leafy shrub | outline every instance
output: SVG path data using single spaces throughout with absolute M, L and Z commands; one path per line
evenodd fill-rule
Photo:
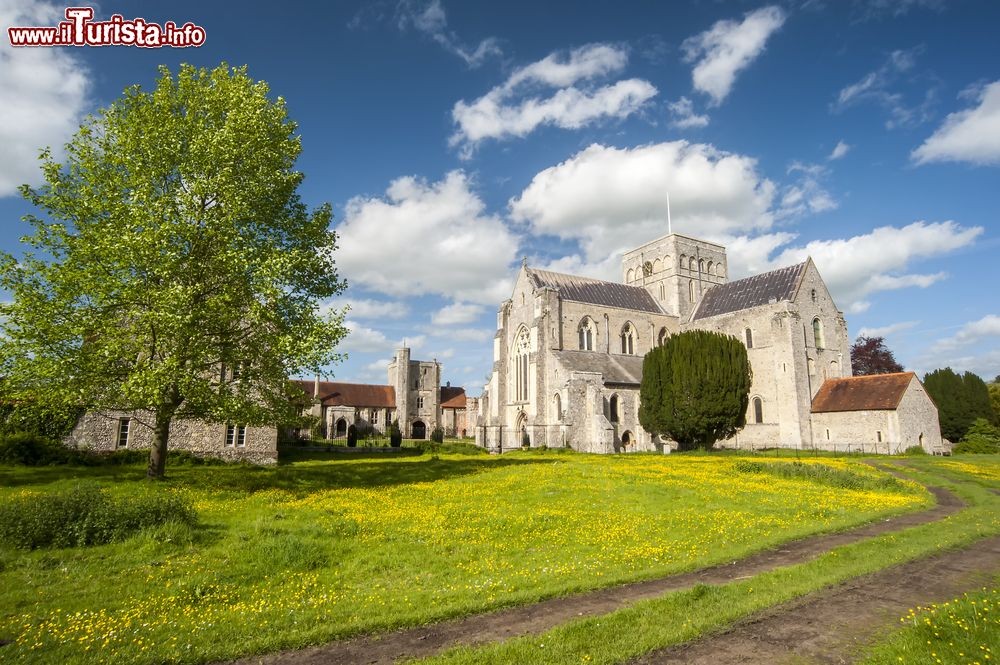
M 529 448 L 531 444 L 529 435 L 526 431 L 522 431 L 521 444 L 522 448 Z
M 120 499 L 109 496 L 107 492 L 93 483 L 81 483 L 67 490 L 44 495 L 16 498 L 0 505 L 0 541 L 15 547 L 26 549 L 96 545 L 120 541 L 141 530 L 158 527 L 168 522 L 176 522 L 192 526 L 198 519 L 190 502 L 178 496 L 156 492 L 151 492 Z
M 0 463 L 25 465 L 30 466 L 42 466 L 56 464 L 65 464 L 79 461 L 80 457 L 79 453 L 47 437 L 25 432 L 7 435 L 0 438 Z
M 402 443 L 402 433 L 399 427 L 398 420 L 394 420 L 390 427 L 390 446 L 396 448 L 401 447 Z
M 923 447 L 919 445 L 915 445 L 907 448 L 903 451 L 903 454 L 909 456 L 914 456 L 925 455 L 927 454 Z
M 982 417 L 974 421 L 961 441 L 952 449 L 955 454 L 992 454 L 1000 452 L 1000 428 L 995 427 Z
M 486 450 L 472 444 L 460 442 L 438 443 L 431 441 L 422 441 L 414 444 L 414 448 L 425 454 L 430 453 L 436 454 L 440 453 L 470 455 L 483 455 L 488 454 Z
M 444 440 L 444 430 L 438 425 L 432 432 L 430 436 L 430 440 L 435 443 L 442 444 Z
M 353 423 L 347 429 L 347 446 L 352 448 L 357 446 L 357 429 Z

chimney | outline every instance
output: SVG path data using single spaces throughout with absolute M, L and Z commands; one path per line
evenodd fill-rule
M 318 398 L 320 393 L 320 375 L 316 373 L 314 381 L 314 398 Z

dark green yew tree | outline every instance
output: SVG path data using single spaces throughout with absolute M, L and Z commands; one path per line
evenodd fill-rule
M 12 294 L 12 302 L 0 305 L 0 373 L 4 378 L 0 398 L 9 403 L 60 404 L 67 408 L 143 410 L 151 414 L 147 424 L 155 431 L 147 476 L 162 478 L 171 423 L 178 417 L 257 424 L 278 423 L 293 413 L 285 386 L 288 375 L 315 371 L 340 358 L 334 348 L 345 333 L 341 313 L 323 313 L 321 302 L 345 289 L 334 266 L 335 237 L 328 204 L 310 212 L 296 193 L 304 175 L 293 168 L 302 146 L 281 98 L 270 99 L 267 85 L 224 65 L 210 71 L 184 65 L 175 77 L 164 67 L 154 90 L 129 87 L 120 99 L 88 118 L 66 147 L 64 163 L 58 163 L 47 151 L 41 154 L 45 185 L 20 190 L 44 215 L 25 217 L 35 233 L 24 238 L 24 256 L 0 255 L 0 285 Z
M 953 442 L 961 440 L 977 418 L 982 418 L 991 423 L 996 423 L 997 416 L 991 404 L 989 390 L 983 380 L 978 376 L 970 372 L 960 375 L 947 367 L 926 374 L 923 381 L 925 389 L 937 405 L 942 436 Z
M 662 346 L 654 348 L 644 357 L 639 410 L 639 422 L 647 431 L 676 441 L 680 449 L 711 448 L 715 442 L 732 436 L 745 425 L 752 374 L 745 347 L 739 339 L 719 333 L 693 330 L 671 336 Z

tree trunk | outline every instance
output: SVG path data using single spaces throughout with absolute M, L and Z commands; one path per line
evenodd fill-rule
M 153 439 L 147 472 L 147 479 L 161 480 L 164 476 L 169 434 L 172 418 L 172 414 L 166 414 L 157 412 L 156 416 L 153 434 Z

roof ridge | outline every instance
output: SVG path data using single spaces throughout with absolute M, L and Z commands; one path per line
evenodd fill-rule
M 837 377 L 829 380 L 837 381 L 841 380 L 860 379 L 870 379 L 875 378 L 908 375 L 916 376 L 916 373 L 912 371 L 904 371 L 902 372 L 896 372 L 876 374 L 860 375 L 854 375 L 847 377 Z

